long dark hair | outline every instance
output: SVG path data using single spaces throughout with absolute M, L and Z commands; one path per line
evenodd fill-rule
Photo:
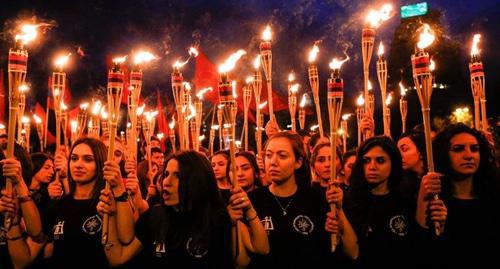
M 253 173 L 254 181 L 253 183 L 254 187 L 262 187 L 262 184 L 260 176 L 260 172 L 256 159 L 255 155 L 251 152 L 247 151 L 240 151 L 235 154 L 235 157 L 243 157 L 248 160 L 252 169 Z M 229 175 L 231 168 L 231 161 L 229 158 L 228 163 L 226 169 L 226 176 L 229 180 Z
M 423 163 L 424 173 L 428 172 L 427 171 L 427 163 L 426 152 L 425 137 L 424 132 L 417 129 L 414 129 L 404 133 L 399 137 L 398 141 L 401 139 L 406 137 L 410 139 L 415 145 L 420 154 L 421 159 L 422 157 Z
M 281 132 L 274 135 L 267 140 L 265 144 L 264 151 L 266 150 L 268 145 L 271 140 L 278 138 L 286 138 L 290 143 L 292 147 L 296 161 L 301 160 L 303 165 L 294 171 L 296 183 L 299 189 L 306 189 L 310 188 L 311 181 L 310 178 L 310 171 L 306 153 L 303 144 L 302 137 L 296 133 L 293 133 L 289 131 L 285 132 Z
M 443 183 L 443 195 L 446 197 L 451 197 L 452 193 L 451 180 L 456 174 L 451 165 L 449 154 L 449 151 L 451 147 L 451 141 L 453 137 L 459 134 L 464 133 L 474 136 L 477 140 L 479 145 L 480 163 L 477 171 L 473 177 L 472 191 L 475 196 L 481 199 L 484 195 L 490 198 L 498 191 L 497 165 L 495 161 L 493 148 L 482 133 L 463 124 L 461 123 L 447 126 L 445 129 L 436 136 L 433 142 L 433 149 L 436 171 L 440 173 L 444 174 Z
M 221 217 L 228 218 L 227 212 L 221 195 L 217 186 L 214 172 L 208 159 L 201 154 L 195 151 L 178 151 L 170 156 L 165 162 L 164 168 L 170 160 L 177 160 L 179 167 L 179 185 L 178 190 L 179 200 L 179 204 L 178 208 L 180 212 L 187 215 L 192 221 L 191 231 L 193 243 L 199 246 L 209 246 L 211 229 L 220 224 Z M 158 242 L 164 239 L 169 229 L 169 224 L 166 220 L 165 210 L 160 210 L 160 227 L 156 227 L 158 232 L 155 235 Z M 164 206 L 162 201 L 162 207 Z
M 379 147 L 388 154 L 391 162 L 391 171 L 388 180 L 388 187 L 391 192 L 395 190 L 401 181 L 402 175 L 402 159 L 399 150 L 393 140 L 385 136 L 377 136 L 368 139 L 362 143 L 358 149 L 355 163 L 351 175 L 351 192 L 356 196 L 360 195 L 364 196 L 369 194 L 371 188 L 367 182 L 364 171 L 364 163 L 363 156 L 370 150 L 375 147 Z
M 70 190 L 70 195 L 74 194 L 76 188 L 76 184 L 73 179 L 70 170 L 71 155 L 76 146 L 81 144 L 85 144 L 89 146 L 94 156 L 94 160 L 96 164 L 96 172 L 94 178 L 92 179 L 96 181 L 93 190 L 91 199 L 95 202 L 99 200 L 100 191 L 104 188 L 105 182 L 103 178 L 103 173 L 104 163 L 107 159 L 107 148 L 104 143 L 97 139 L 89 137 L 84 137 L 78 139 L 72 146 L 70 152 L 68 160 L 68 175 Z

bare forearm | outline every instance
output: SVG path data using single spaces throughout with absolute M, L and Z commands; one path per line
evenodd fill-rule
M 249 228 L 250 239 L 252 243 L 255 253 L 264 255 L 268 254 L 270 250 L 268 238 L 266 231 L 261 223 L 256 211 L 252 209 L 247 214 L 247 219 L 249 219 L 249 223 L 250 229 Z
M 125 244 L 129 244 L 133 240 L 134 236 L 134 231 L 135 223 L 131 207 L 128 202 L 116 202 L 117 210 L 116 217 L 117 227 L 117 236 L 120 241 Z
M 343 210 L 340 210 L 339 215 L 340 221 L 341 221 L 343 225 L 342 240 L 342 244 L 344 252 L 348 257 L 352 259 L 356 259 L 359 255 L 359 249 L 358 240 L 355 232 L 347 218 Z
M 20 199 L 27 199 L 20 202 L 20 206 L 22 214 L 26 227 L 26 231 L 30 236 L 34 237 L 38 237 L 42 231 L 42 227 L 40 215 L 37 207 L 33 201 L 29 197 L 29 191 L 24 181 L 20 181 L 16 186 L 16 190 L 18 197 L 22 197 Z

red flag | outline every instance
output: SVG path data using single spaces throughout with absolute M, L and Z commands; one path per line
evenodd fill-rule
M 8 92 L 6 92 L 6 89 L 4 83 L 4 70 L 2 69 L 0 69 L 0 121 L 4 122 L 5 120 L 5 100 L 8 100 Z
M 44 108 L 37 102 L 35 106 L 35 110 L 34 112 L 42 121 L 42 130 L 46 131 L 46 113 Z M 56 140 L 56 138 L 52 135 L 50 131 L 47 130 L 47 143 L 48 145 L 53 144 L 55 144 Z
M 159 113 L 157 118 L 158 126 L 158 131 L 164 134 L 166 138 L 167 136 L 168 138 L 168 132 L 169 130 L 167 121 L 166 116 L 166 111 L 164 111 L 163 106 L 161 102 L 161 97 L 159 89 L 156 90 L 157 96 L 157 109 L 158 113 Z

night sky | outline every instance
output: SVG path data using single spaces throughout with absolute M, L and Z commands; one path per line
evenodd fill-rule
M 261 33 L 266 24 L 271 23 L 273 31 L 273 71 L 274 87 L 282 96 L 286 96 L 286 79 L 290 70 L 294 70 L 304 88 L 309 89 L 307 78 L 307 53 L 315 40 L 322 40 L 318 62 L 321 84 L 324 91 L 328 72 L 328 62 L 334 57 L 342 57 L 344 50 L 351 58 L 342 71 L 346 86 L 345 93 L 345 111 L 352 111 L 354 98 L 362 88 L 362 63 L 360 45 L 360 33 L 364 15 L 370 7 L 375 8 L 388 1 L 314 0 L 259 1 L 253 0 L 224 1 L 220 0 L 189 0 L 184 1 L 162 0 L 79 0 L 63 1 L 49 0 L 43 1 L 1 0 L 0 21 L 4 26 L 0 44 L 0 64 L 5 70 L 7 52 L 13 41 L 8 29 L 16 20 L 34 17 L 56 25 L 29 47 L 30 57 L 28 79 L 31 83 L 34 95 L 29 97 L 28 103 L 33 103 L 36 99 L 45 100 L 47 90 L 46 79 L 52 70 L 53 57 L 59 51 L 70 51 L 74 53 L 79 46 L 85 51 L 85 57 L 74 57 L 67 71 L 73 96 L 71 107 L 93 94 L 100 95 L 106 82 L 106 56 L 127 54 L 139 48 L 148 48 L 161 57 L 145 73 L 144 96 L 158 89 L 170 95 L 170 79 L 171 65 L 176 59 L 185 58 L 190 45 L 197 43 L 214 63 L 219 63 L 232 52 L 240 48 L 247 50 L 249 56 L 239 63 L 237 73 L 244 78 L 251 71 L 250 62 L 258 51 Z M 468 77 L 467 63 L 472 35 L 477 32 L 482 32 L 481 48 L 485 67 L 489 116 L 499 116 L 499 109 L 493 105 L 499 101 L 500 71 L 500 50 L 495 46 L 500 35 L 500 2 L 492 0 L 437 0 L 428 2 L 431 8 L 441 11 L 446 38 L 462 44 L 463 72 L 457 76 Z M 434 94 L 459 97 L 439 100 L 447 100 L 436 113 L 446 114 L 460 104 L 472 105 L 470 85 L 466 83 L 461 87 L 438 91 Z M 380 39 L 389 47 L 396 27 L 400 24 L 399 5 L 420 2 L 416 1 L 391 1 L 398 13 L 378 29 L 376 45 Z M 191 79 L 194 66 L 191 62 L 184 70 L 185 78 Z M 421 121 L 419 117 L 410 116 L 409 124 L 413 125 Z M 372 83 L 376 83 L 376 74 L 372 71 Z M 393 113 L 400 111 L 395 105 Z M 373 70 L 375 65 L 373 56 L 372 60 Z M 148 100 L 152 105 L 156 100 Z

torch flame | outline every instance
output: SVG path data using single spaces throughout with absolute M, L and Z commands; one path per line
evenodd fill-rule
M 340 69 L 343 64 L 344 63 L 350 59 L 348 55 L 344 60 L 341 61 L 336 58 L 335 58 L 329 63 L 329 67 L 333 70 L 336 70 Z
M 310 50 L 308 59 L 309 63 L 313 63 L 316 59 L 317 55 L 319 52 L 319 46 L 318 48 L 317 44 L 314 44 L 312 49 Z
M 223 64 L 219 66 L 219 73 L 225 73 L 230 71 L 235 67 L 236 63 L 242 56 L 246 54 L 246 51 L 245 51 L 241 49 L 234 53 L 223 63 Z
M 145 108 L 145 104 L 143 104 L 143 105 L 137 108 L 136 114 L 137 116 L 141 116 L 144 112 Z
M 434 62 L 431 58 L 430 62 L 429 69 L 431 72 L 435 70 L 436 69 L 436 65 L 435 60 Z
M 248 76 L 245 81 L 247 83 L 245 84 L 250 84 L 254 82 L 254 80 L 253 76 Z
M 180 60 L 175 61 L 175 63 L 173 65 L 174 68 L 180 68 L 186 64 L 188 63 L 189 59 L 183 62 L 178 61 Z
M 152 122 L 158 114 L 158 111 L 149 111 L 144 113 L 146 117 L 146 120 L 150 122 Z
M 30 121 L 29 117 L 25 116 L 23 116 L 21 120 L 22 123 L 25 124 L 31 123 L 30 122 Z
M 260 62 L 261 56 L 259 55 L 257 55 L 253 62 L 254 67 L 257 71 L 260 67 Z
M 471 56 L 478 55 L 479 55 L 481 51 L 480 51 L 478 47 L 478 43 L 479 43 L 481 38 L 481 34 L 475 34 L 473 38 L 472 46 L 471 51 Z
M 89 104 L 87 101 L 86 103 L 84 103 L 80 104 L 80 109 L 82 110 L 86 110 L 88 108 Z
M 91 113 L 94 115 L 98 115 L 98 114 L 100 110 L 102 105 L 100 100 L 96 100 L 98 101 L 94 102 Z
M 384 46 L 382 42 L 380 42 L 377 55 L 380 56 L 382 56 L 384 53 Z
M 206 138 L 205 135 L 200 135 L 198 138 L 199 141 L 202 141 Z
M 109 115 L 108 114 L 105 109 L 105 107 L 102 107 L 101 112 L 101 117 L 103 120 L 107 120 Z
M 269 102 L 266 101 L 264 102 L 260 104 L 259 104 L 258 108 L 261 110 L 264 109 L 264 108 L 267 104 Z
M 319 125 L 317 124 L 312 126 L 311 125 L 310 130 L 314 132 L 315 130 L 319 128 Z
M 37 29 L 40 25 L 29 24 L 25 24 L 21 26 L 21 34 L 17 34 L 15 37 L 15 41 L 16 41 L 20 40 L 23 45 L 25 45 L 32 41 L 36 38 L 38 34 Z
M 359 107 L 361 107 L 365 104 L 365 100 L 364 99 L 363 94 L 360 94 L 357 99 L 356 101 L 356 105 Z
M 343 114 L 342 116 L 342 120 L 346 121 L 347 120 L 354 114 L 351 113 L 347 113 L 349 114 Z
M 308 95 L 305 93 L 304 93 L 301 99 L 299 106 L 300 108 L 304 108 L 307 102 Z
M 164 134 L 163 133 L 159 133 L 156 135 L 158 139 L 163 140 L 164 136 Z
M 381 23 L 387 20 L 392 17 L 393 13 L 393 8 L 391 4 L 386 4 L 382 6 L 380 10 L 370 10 L 367 17 L 366 16 L 366 20 L 370 25 L 371 27 L 376 28 L 381 25 Z
M 211 128 L 213 130 L 218 130 L 219 129 L 219 125 L 212 125 Z
M 128 56 L 124 56 L 120 57 L 117 57 L 112 60 L 113 63 L 119 65 L 117 64 L 121 64 L 125 62 L 127 57 Z
M 67 110 L 68 109 L 67 105 L 63 102 L 61 102 L 60 106 L 62 110 Z
M 140 64 L 147 63 L 153 60 L 157 59 L 157 57 L 151 53 L 147 51 L 141 51 L 134 55 L 134 64 L 138 65 Z
M 0 123 L 0 128 L 1 130 L 5 130 L 6 128 L 6 126 L 4 124 Z
M 199 54 L 199 52 L 196 47 L 190 47 L 189 51 L 188 52 L 191 57 L 195 57 L 196 58 Z
M 424 49 L 431 45 L 434 42 L 435 38 L 434 32 L 432 30 L 429 25 L 424 23 L 422 27 L 421 26 L 421 31 L 419 36 L 419 40 L 417 44 L 417 47 L 420 49 Z
M 300 85 L 296 83 L 297 84 L 293 84 L 290 88 L 291 93 L 296 94 L 298 92 Z
M 29 90 L 29 86 L 27 84 L 24 84 L 20 85 L 18 89 L 20 93 L 25 93 Z
M 233 80 L 232 83 L 232 93 L 234 98 L 237 98 L 238 97 L 237 92 L 237 82 Z
M 267 25 L 262 35 L 262 39 L 265 41 L 270 41 L 272 37 L 272 34 L 271 29 L 269 25 Z
M 192 89 L 190 83 L 188 82 L 183 82 L 184 89 L 188 91 L 192 91 L 190 90 Z
M 392 96 L 392 92 L 388 94 L 385 101 L 386 106 L 389 106 L 392 102 L 393 97 Z
M 36 124 L 41 124 L 42 122 L 41 118 L 35 114 L 34 113 L 33 117 L 35 121 Z
M 70 125 L 71 125 L 71 129 L 72 133 L 76 133 L 76 132 L 78 128 L 78 121 L 74 120 L 71 120 Z
M 198 91 L 198 93 L 196 95 L 199 100 L 203 100 L 204 93 L 205 95 L 208 92 L 210 92 L 214 89 L 211 87 L 206 87 L 208 88 L 204 88 Z
M 368 80 L 368 91 L 371 91 L 373 88 L 370 80 Z
M 291 72 L 288 77 L 288 81 L 291 82 L 293 82 L 295 79 L 295 74 L 292 72 Z
M 399 83 L 400 91 L 401 96 L 406 96 L 406 90 L 402 83 L 402 82 Z
M 69 53 L 66 55 L 60 56 L 56 58 L 55 62 L 54 62 L 57 68 L 58 67 L 59 69 L 63 69 L 64 67 L 68 62 L 71 55 L 71 53 Z
M 172 121 L 169 123 L 169 127 L 172 131 L 175 127 L 175 123 L 176 125 L 175 119 L 176 118 L 172 117 Z

